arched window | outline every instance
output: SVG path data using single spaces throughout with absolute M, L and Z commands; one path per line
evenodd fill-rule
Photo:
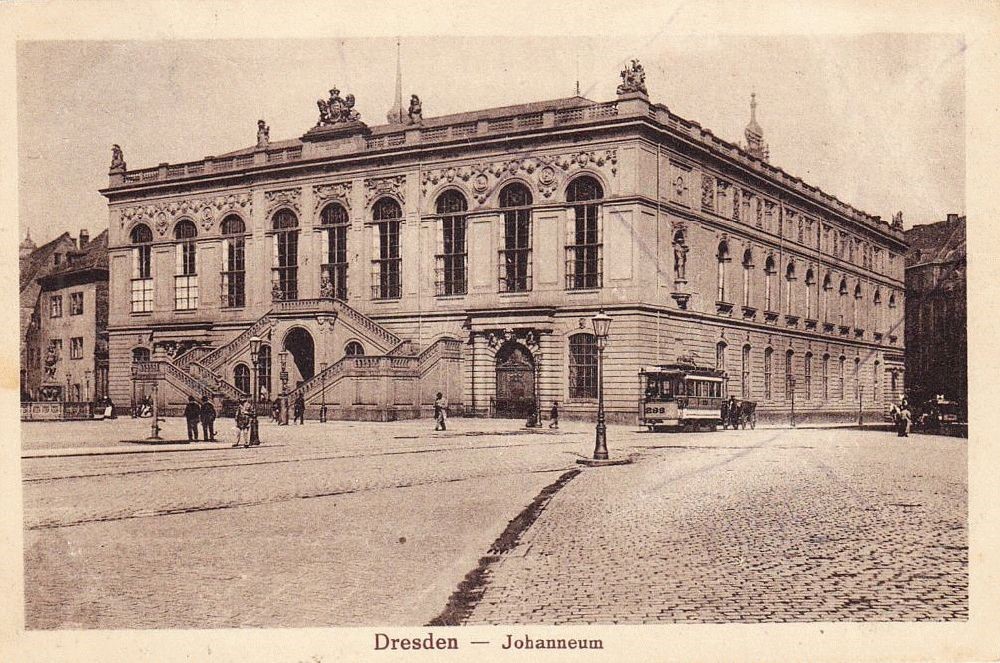
M 499 196 L 499 204 L 503 212 L 504 227 L 503 247 L 499 253 L 499 291 L 504 292 L 522 292 L 531 290 L 532 212 L 531 213 L 532 197 L 526 185 L 516 182 L 503 187 Z
M 824 401 L 829 401 L 830 397 L 829 384 L 829 370 L 830 354 L 824 354 L 822 360 L 822 392 Z
M 846 383 L 845 370 L 846 358 L 840 355 L 839 362 L 838 398 L 843 401 L 845 397 L 845 381 Z
M 729 247 L 727 241 L 723 241 L 719 243 L 717 251 L 717 302 L 726 302 L 727 293 L 726 290 L 726 266 L 730 259 Z
M 791 399 L 794 388 L 793 361 L 794 352 L 791 350 L 787 350 L 785 356 L 785 395 L 786 399 Z
M 229 215 L 223 219 L 221 226 L 222 235 L 224 268 L 222 275 L 222 295 L 224 307 L 240 308 L 245 306 L 245 236 L 246 230 L 244 221 L 237 215 Z M 249 387 L 245 393 L 249 394 Z
M 345 346 L 344 355 L 350 357 L 360 357 L 365 355 L 365 351 L 363 345 L 357 341 L 351 341 Z
M 765 276 L 765 310 L 770 312 L 773 311 L 772 300 L 772 286 L 773 276 L 775 272 L 775 262 L 772 256 L 768 256 L 765 262 L 764 270 Z
M 197 229 L 192 221 L 186 219 L 180 221 L 175 225 L 174 234 L 176 240 L 175 297 L 175 310 L 190 310 L 198 308 L 198 292 L 196 246 Z
M 401 297 L 401 257 L 399 241 L 402 211 L 398 203 L 390 198 L 384 197 L 375 202 L 372 213 L 374 223 L 372 271 L 372 299 L 396 299 Z
M 745 344 L 742 349 L 741 374 L 741 398 L 748 399 L 751 397 L 751 345 Z
M 320 215 L 320 223 L 325 237 L 323 257 L 323 263 L 321 267 L 321 296 L 330 296 L 346 302 L 348 295 L 348 256 L 347 247 L 348 231 L 350 222 L 348 212 L 344 206 L 338 203 L 331 203 L 324 207 Z
M 715 368 L 720 371 L 726 371 L 726 359 L 725 355 L 727 346 L 726 342 L 720 341 L 716 346 L 716 364 Z
M 272 299 L 277 301 L 298 299 L 297 281 L 299 224 L 296 214 L 288 209 L 280 209 L 272 216 L 272 227 L 274 231 L 273 242 L 272 271 Z
M 753 266 L 753 258 L 751 249 L 747 248 L 744 253 L 742 262 L 743 272 L 743 307 L 750 307 L 751 295 L 751 274 Z
M 860 306 L 863 294 L 861 284 L 857 283 L 854 292 L 853 309 L 852 314 L 853 322 L 853 326 L 856 330 L 861 328 L 860 313 Z
M 584 333 L 572 335 L 569 340 L 569 394 L 572 399 L 586 399 L 597 398 L 598 374 L 598 351 L 596 335 Z
M 258 399 L 264 401 L 270 400 L 271 392 L 271 349 L 269 345 L 261 345 L 258 357 L 257 376 L 258 390 Z
M 822 287 L 822 314 L 824 322 L 830 322 L 830 310 L 829 312 L 830 294 L 833 287 L 830 273 L 827 273 L 824 279 Z
M 250 369 L 247 365 L 240 363 L 235 366 L 233 370 L 234 385 L 239 391 L 248 396 L 251 394 L 251 373 Z
M 449 190 L 439 196 L 436 203 L 436 211 L 439 216 L 438 222 L 436 266 L 436 291 L 438 295 L 458 295 L 467 293 L 467 244 L 466 237 L 467 221 L 466 217 L 467 203 L 466 198 L 455 190 Z
M 839 286 L 839 303 L 838 322 L 842 327 L 846 322 L 847 298 L 848 290 L 846 279 L 842 279 Z
M 137 347 L 132 349 L 132 362 L 146 362 L 150 361 L 151 356 L 150 349 L 145 347 Z
M 789 261 L 785 271 L 786 285 L 785 302 L 786 310 L 786 314 L 793 315 L 795 310 L 793 303 L 793 296 L 794 292 L 793 288 L 793 284 L 796 279 L 796 273 L 794 261 Z
M 151 265 L 151 245 L 153 238 L 150 228 L 144 224 L 139 224 L 132 229 L 130 237 L 132 246 L 131 311 L 135 313 L 142 312 L 149 312 L 153 310 L 153 283 Z
M 764 395 L 766 399 L 772 399 L 772 376 L 773 348 L 767 347 L 764 352 Z
M 603 189 L 597 180 L 588 176 L 582 176 L 574 179 L 567 188 L 566 196 L 567 202 L 572 205 L 572 216 L 567 219 L 566 274 L 566 289 L 577 289 L 600 288 L 602 284 L 602 241 L 600 223 L 600 201 L 603 197 Z
M 812 377 L 812 364 L 813 354 L 810 352 L 806 352 L 804 359 L 804 395 L 807 400 L 812 398 L 812 387 L 811 383 Z
M 811 268 L 807 270 L 805 277 L 806 319 L 813 319 L 814 313 L 813 309 L 814 299 L 815 282 L 816 282 L 813 270 Z

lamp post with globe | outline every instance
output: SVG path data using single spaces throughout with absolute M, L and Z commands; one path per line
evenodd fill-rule
M 250 345 L 251 361 L 253 374 L 252 379 L 251 397 L 252 401 L 252 411 L 250 419 L 250 430 L 249 445 L 259 445 L 261 442 L 259 435 L 258 414 L 258 399 L 259 385 L 257 384 L 258 378 L 258 366 L 259 356 L 262 339 L 254 335 L 249 341 Z
M 602 461 L 608 460 L 603 387 L 604 370 L 603 365 L 603 353 L 606 346 L 611 319 L 602 309 L 592 319 L 593 327 L 598 349 L 598 406 L 596 430 L 596 440 L 593 460 Z

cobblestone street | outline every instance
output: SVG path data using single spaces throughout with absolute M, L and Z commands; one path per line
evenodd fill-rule
M 211 628 L 244 626 L 421 625 L 440 617 L 457 598 L 463 605 L 457 623 L 653 623 L 657 622 L 964 619 L 967 613 L 966 534 L 966 440 L 918 436 L 903 440 L 884 432 L 851 430 L 766 430 L 693 434 L 646 434 L 627 427 L 609 427 L 612 456 L 634 456 L 634 465 L 583 469 L 553 493 L 532 522 L 522 515 L 546 486 L 551 486 L 593 450 L 592 426 L 568 422 L 560 431 L 526 431 L 515 421 L 453 419 L 448 432 L 434 433 L 429 421 L 376 424 L 353 422 L 261 427 L 265 446 L 256 449 L 208 448 L 128 454 L 116 440 L 143 436 L 140 421 L 24 425 L 23 449 L 26 609 L 27 628 Z M 32 450 L 61 448 L 85 455 L 30 457 Z M 458 592 L 467 575 L 479 577 L 478 586 Z M 176 438 L 183 424 L 170 419 L 167 436 Z M 521 514 L 522 528 L 512 534 L 508 524 Z M 508 544 L 502 553 L 489 552 L 505 536 Z

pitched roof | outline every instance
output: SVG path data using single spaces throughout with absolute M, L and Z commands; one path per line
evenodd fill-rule
M 966 247 L 965 216 L 956 216 L 940 222 L 915 226 L 904 233 L 910 248 L 906 255 L 906 266 L 910 267 L 930 263 L 941 263 L 954 262 L 966 257 Z
M 46 287 L 55 286 L 73 276 L 92 270 L 108 270 L 108 231 L 104 230 L 82 248 L 67 252 L 67 259 L 60 269 L 51 271 L 40 279 Z
M 61 235 L 43 245 L 19 261 L 20 275 L 19 284 L 21 292 L 28 287 L 39 277 L 47 273 L 44 268 L 54 266 L 52 256 L 58 248 L 68 241 L 72 244 L 73 240 L 68 232 L 63 232 Z

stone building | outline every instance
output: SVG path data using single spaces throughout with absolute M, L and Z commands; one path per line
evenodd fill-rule
M 966 255 L 966 217 L 948 213 L 946 220 L 931 224 L 914 226 L 905 233 L 910 247 L 906 257 L 905 277 L 907 297 L 905 336 L 906 347 L 907 391 L 919 402 L 940 395 L 959 401 L 964 407 L 967 403 Z
M 38 292 L 35 305 L 25 330 L 28 361 L 22 365 L 22 389 L 30 400 L 82 402 L 103 398 L 108 395 L 108 281 L 107 230 L 101 233 L 91 242 L 86 231 L 80 231 L 79 248 L 75 246 L 65 252 L 59 267 L 37 278 Z
M 129 170 L 117 145 L 105 194 L 109 203 L 111 393 L 119 403 L 159 380 L 164 404 L 179 403 L 189 394 L 216 393 L 232 399 L 251 390 L 250 336 L 264 336 L 258 374 L 261 393 L 302 392 L 313 414 L 322 401 L 336 416 L 385 418 L 425 412 L 437 391 L 443 391 L 455 412 L 523 416 L 537 397 L 544 412 L 556 400 L 568 416 L 591 416 L 597 407 L 597 350 L 589 319 L 602 308 L 613 317 L 605 360 L 605 393 L 609 417 L 632 422 L 637 408 L 639 368 L 687 356 L 728 371 L 730 393 L 759 402 L 761 416 L 786 417 L 794 395 L 799 418 L 855 418 L 859 407 L 878 413 L 903 385 L 886 377 L 902 369 L 903 229 L 856 209 L 770 164 L 754 101 L 743 148 L 648 99 L 642 66 L 634 61 L 623 73 L 616 100 L 599 103 L 579 96 L 425 119 L 416 94 L 404 112 L 400 90 L 388 124 L 367 127 L 354 109 L 354 98 L 335 89 L 318 102 L 319 122 L 299 138 L 272 142 L 261 120 L 255 146 L 195 161 Z

